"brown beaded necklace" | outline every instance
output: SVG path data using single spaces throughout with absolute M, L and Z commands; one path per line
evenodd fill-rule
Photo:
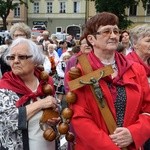
M 74 141 L 74 137 L 73 133 L 69 132 L 69 126 L 70 120 L 73 114 L 73 112 L 70 108 L 66 108 L 62 110 L 61 114 L 60 114 L 53 109 L 52 108 L 48 108 L 43 110 L 43 114 L 41 118 L 39 123 L 42 130 L 44 131 L 43 136 L 46 140 L 51 141 L 52 141 L 60 137 L 60 135 L 65 135 L 66 140 L 70 142 L 72 142 Z M 41 80 L 44 80 L 45 82 L 45 83 L 42 88 L 44 94 L 47 95 L 52 95 L 52 86 L 47 83 L 49 76 L 48 72 L 42 71 L 40 75 Z M 60 117 L 61 119 L 61 120 L 58 125 L 54 126 L 49 126 L 47 123 L 48 119 L 57 118 Z M 69 92 L 66 96 L 66 100 L 67 102 L 76 101 L 70 99 L 74 99 L 77 97 L 70 95 Z

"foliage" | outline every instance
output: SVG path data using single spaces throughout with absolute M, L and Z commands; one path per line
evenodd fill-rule
M 1 12 L 0 10 L 0 16 L 3 18 L 9 15 L 10 10 L 11 10 L 18 6 L 20 4 L 16 3 L 12 3 L 14 2 L 9 0 L 8 1 L 0 0 L 0 8 Z
M 105 11 L 114 13 L 115 14 L 119 17 L 119 28 L 121 29 L 125 29 L 130 26 L 133 22 L 127 19 L 127 15 L 125 13 L 125 9 L 128 8 L 133 5 L 139 4 L 140 0 L 95 0 L 95 7 L 97 12 L 101 12 Z M 141 0 L 143 4 L 143 7 L 146 8 L 146 4 L 148 0 Z
M 7 28 L 7 24 L 6 20 L 10 12 L 10 10 L 14 10 L 17 6 L 22 5 L 24 4 L 27 8 L 28 7 L 27 4 L 28 3 L 24 0 L 19 0 L 18 2 L 14 0 L 0 0 L 0 17 L 2 18 L 3 22 L 3 29 L 6 30 Z M 33 2 L 33 0 L 30 1 Z

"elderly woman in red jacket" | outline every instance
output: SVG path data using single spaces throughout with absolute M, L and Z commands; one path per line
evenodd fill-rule
M 76 139 L 75 150 L 99 150 L 103 149 L 108 150 L 117 150 L 125 148 L 129 150 L 134 150 L 142 148 L 144 143 L 150 136 L 150 95 L 149 88 L 147 80 L 146 73 L 142 65 L 132 62 L 128 61 L 122 54 L 117 53 L 116 49 L 118 45 L 119 40 L 118 17 L 111 13 L 106 12 L 102 12 L 97 14 L 88 20 L 85 26 L 84 35 L 88 42 L 92 48 L 92 50 L 87 56 L 88 61 L 93 71 L 106 66 L 111 65 L 113 69 L 113 73 L 97 81 L 102 94 L 101 96 L 106 100 L 108 107 L 117 125 L 113 133 L 110 133 L 106 124 L 99 108 L 92 91 L 89 85 L 86 85 L 78 89 L 71 91 L 76 94 L 77 98 L 76 102 L 70 105 L 74 112 L 71 122 L 75 131 Z M 83 67 L 80 62 L 76 65 L 81 71 L 84 76 Z M 72 80 L 68 72 L 67 77 L 68 81 Z
M 136 62 L 142 65 L 145 69 L 147 76 L 149 82 L 150 74 L 150 26 L 147 24 L 142 24 L 144 25 L 139 25 L 135 27 L 131 30 L 131 40 L 133 44 L 134 51 L 133 52 L 128 54 L 127 57 L 129 59 L 132 61 Z
M 147 24 L 142 24 L 144 25 L 139 25 L 135 27 L 131 30 L 131 40 L 133 44 L 134 51 L 128 54 L 127 57 L 129 59 L 132 61 L 136 62 L 142 65 L 144 68 L 146 72 L 147 77 L 149 85 L 150 85 L 150 26 Z M 150 148 L 150 140 L 148 140 L 145 145 L 144 148 L 144 150 L 149 150 Z

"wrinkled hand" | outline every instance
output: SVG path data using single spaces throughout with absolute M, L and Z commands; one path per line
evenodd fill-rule
M 59 117 L 57 118 L 48 119 L 47 124 L 51 126 L 55 126 L 60 122 L 61 118 Z
M 110 135 L 111 140 L 120 148 L 126 147 L 130 145 L 133 141 L 132 136 L 130 132 L 127 128 L 122 127 L 118 127 L 114 132 L 114 134 Z
M 57 103 L 56 99 L 52 96 L 48 96 L 40 100 L 41 105 L 42 109 L 51 108 L 53 108 L 55 110 L 56 109 L 57 111 Z

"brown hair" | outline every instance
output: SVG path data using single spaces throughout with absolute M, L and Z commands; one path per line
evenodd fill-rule
M 78 44 L 76 47 L 75 45 L 72 49 L 73 54 L 74 53 L 78 53 L 80 50 L 80 46 Z
M 87 35 L 96 33 L 98 29 L 100 26 L 111 25 L 118 25 L 119 21 L 118 17 L 114 14 L 112 13 L 107 12 L 103 12 L 101 13 L 97 13 L 96 15 L 89 19 L 85 25 L 84 32 L 85 36 L 87 36 Z
M 91 35 L 95 34 L 100 26 L 111 25 L 117 25 L 119 24 L 119 20 L 117 16 L 115 14 L 108 12 L 100 12 L 102 13 L 98 13 L 94 16 L 89 19 L 86 23 L 84 27 L 83 36 L 84 37 L 87 39 L 87 36 L 91 34 L 93 34 Z M 88 42 L 87 40 L 88 44 L 92 45 Z
M 81 36 L 79 41 L 79 45 L 81 45 L 82 40 L 86 38 L 85 37 L 84 32 Z
M 121 30 L 120 37 L 119 41 L 121 42 L 123 37 L 123 34 L 126 33 L 129 35 L 131 34 L 126 30 L 123 30 L 122 32 Z

